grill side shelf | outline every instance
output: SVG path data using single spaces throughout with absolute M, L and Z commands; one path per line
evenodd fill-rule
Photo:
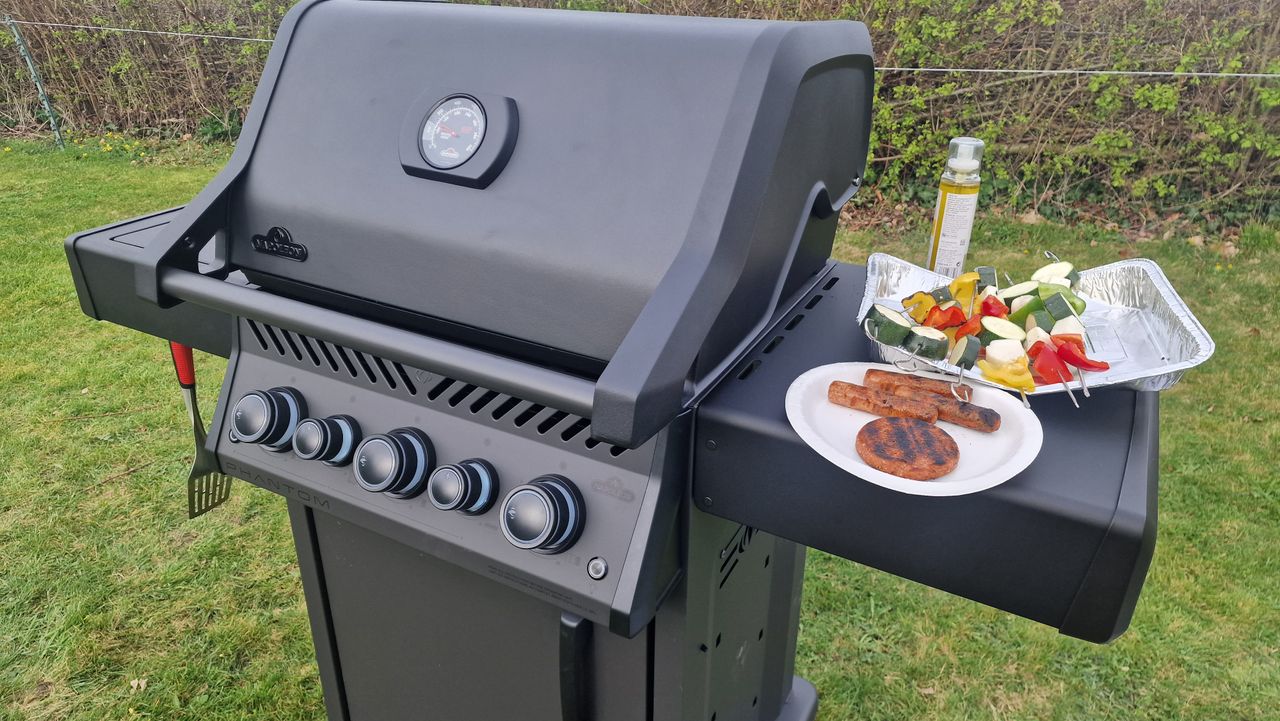
M 841 264 L 829 276 L 840 280 L 827 289 L 820 283 L 764 341 L 699 405 L 694 448 L 694 500 L 707 512 L 1059 628 L 1065 634 L 1098 642 L 1114 638 L 1126 627 L 1154 546 L 1156 421 L 1152 397 L 1125 390 L 1100 391 L 1077 411 L 1058 395 L 1035 399 L 1033 406 L 1049 439 L 1037 460 L 1019 476 L 989 491 L 950 499 L 905 495 L 862 481 L 827 462 L 800 440 L 785 417 L 784 398 L 791 381 L 808 369 L 831 362 L 870 360 L 864 335 L 858 330 L 856 314 L 866 273 L 860 268 Z
M 234 318 L 229 314 L 192 304 L 164 308 L 137 296 L 133 275 L 150 247 L 163 241 L 165 229 L 183 208 L 174 208 L 122 221 L 72 235 L 65 242 L 65 249 L 82 310 L 90 317 L 114 323 L 169 340 L 174 340 L 206 352 L 226 357 L 230 354 Z M 211 252 L 205 252 L 196 261 L 203 272 L 213 266 Z

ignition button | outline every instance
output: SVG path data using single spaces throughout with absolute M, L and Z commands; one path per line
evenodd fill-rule
M 588 561 L 587 568 L 587 572 L 590 578 L 597 581 L 601 580 L 607 575 L 608 569 L 606 561 L 600 557 L 594 557 Z

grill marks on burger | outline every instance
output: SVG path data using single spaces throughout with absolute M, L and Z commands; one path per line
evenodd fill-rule
M 932 480 L 948 474 L 958 465 L 959 451 L 953 438 L 940 428 L 913 418 L 887 417 L 877 419 L 865 425 L 856 436 L 855 448 L 859 456 L 871 467 L 893 475 L 913 480 Z
M 949 382 L 872 369 L 863 376 L 867 386 L 836 380 L 828 386 L 828 400 L 833 403 L 883 417 L 866 424 L 857 435 L 855 445 L 858 455 L 871 467 L 897 476 L 914 480 L 931 480 L 950 473 L 958 465 L 959 451 L 954 439 L 944 430 L 932 424 L 940 420 L 989 434 L 999 429 L 1002 417 L 995 410 L 957 399 L 952 394 Z M 973 396 L 971 386 L 960 386 L 958 393 L 967 400 Z

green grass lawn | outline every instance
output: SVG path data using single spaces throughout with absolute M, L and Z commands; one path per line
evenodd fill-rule
M 264 491 L 239 483 L 229 505 L 197 521 L 186 521 L 184 482 L 191 441 L 163 342 L 82 316 L 67 269 L 61 240 L 77 230 L 185 202 L 217 171 L 220 153 L 194 153 L 183 162 L 135 164 L 126 157 L 53 153 L 25 143 L 0 154 L 0 635 L 0 719 L 321 719 L 322 703 L 284 503 Z M 1059 637 L 1054 630 L 819 553 L 810 553 L 797 667 L 821 689 L 823 721 L 886 719 L 1280 719 L 1280 440 L 1277 436 L 1280 383 L 1276 363 L 1280 242 L 1274 229 L 1249 227 L 1231 260 L 1177 238 L 1134 244 L 1104 230 L 1023 224 L 992 215 L 980 220 L 970 260 L 1018 272 L 1034 269 L 1044 248 L 1087 267 L 1134 254 L 1156 258 L 1218 342 L 1217 355 L 1162 397 L 1160 536 L 1155 559 L 1129 633 L 1107 647 Z M 920 253 L 922 231 L 841 234 L 838 257 L 854 261 L 877 249 L 914 259 Z M 199 358 L 208 418 L 219 382 L 221 358 Z

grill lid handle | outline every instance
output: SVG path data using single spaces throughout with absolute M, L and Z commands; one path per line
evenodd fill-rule
M 594 385 L 585 379 L 429 337 L 376 322 L 360 319 L 332 310 L 184 270 L 165 268 L 160 273 L 160 289 L 169 296 L 236 316 L 241 316 L 363 350 L 417 368 L 427 369 L 587 418 L 591 417 Z

